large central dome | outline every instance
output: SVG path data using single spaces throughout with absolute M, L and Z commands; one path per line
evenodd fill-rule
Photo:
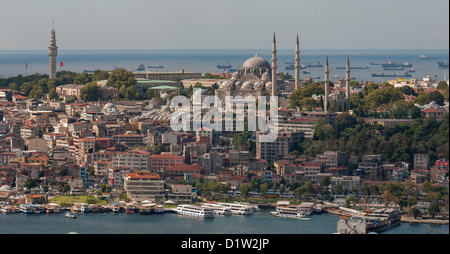
M 269 62 L 262 58 L 257 56 L 250 58 L 243 63 L 242 68 L 266 68 L 270 69 L 271 68 L 271 64 L 270 66 Z

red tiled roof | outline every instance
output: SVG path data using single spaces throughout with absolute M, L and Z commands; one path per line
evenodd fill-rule
M 198 164 L 194 164 L 190 165 L 186 164 L 179 164 L 177 165 L 171 166 L 165 169 L 167 171 L 200 171 L 202 170 L 202 166 Z
M 154 173 L 146 172 L 137 172 L 133 173 L 128 173 L 127 176 L 128 179 L 153 179 L 157 180 L 161 179 L 160 175 Z

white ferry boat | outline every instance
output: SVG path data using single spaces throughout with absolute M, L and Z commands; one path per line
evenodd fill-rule
M 243 215 L 253 215 L 254 213 L 254 208 L 248 205 L 241 204 L 237 203 L 216 203 L 218 204 L 228 208 L 231 210 L 232 214 Z
M 304 212 L 303 212 L 297 208 L 281 207 L 280 207 L 276 209 L 276 211 L 271 212 L 272 215 L 278 217 L 294 218 L 299 219 L 303 219 L 307 217 Z
M 231 209 L 228 208 L 218 204 L 212 203 L 205 203 L 201 206 L 204 207 L 208 208 L 213 209 L 214 213 L 220 215 L 230 215 L 232 214 Z
M 196 217 L 205 218 L 214 218 L 215 216 L 213 209 L 194 205 L 190 205 L 186 204 L 184 205 L 180 205 L 176 208 L 172 210 L 178 214 Z
M 306 216 L 310 216 L 314 211 L 314 203 L 308 202 L 304 202 L 302 203 L 298 206 L 299 210 L 305 214 Z

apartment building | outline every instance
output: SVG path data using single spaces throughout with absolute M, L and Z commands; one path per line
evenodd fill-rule
M 127 174 L 124 180 L 124 187 L 126 191 L 129 198 L 134 201 L 142 201 L 147 200 L 152 201 L 156 203 L 161 203 L 164 201 L 165 193 L 164 186 L 164 182 L 159 175 L 149 172 L 134 172 Z
M 120 151 L 116 151 L 112 159 L 112 167 L 116 168 L 125 167 L 129 168 L 130 170 L 139 171 L 146 171 L 150 170 L 150 153 L 146 151 L 137 149 L 135 150 L 131 150 L 122 152 Z

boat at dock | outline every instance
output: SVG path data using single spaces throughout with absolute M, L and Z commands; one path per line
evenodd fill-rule
M 45 206 L 46 212 L 47 213 L 49 214 L 54 213 L 60 213 L 62 211 L 59 204 L 54 203 L 50 203 Z
M 376 233 L 381 232 L 396 226 L 399 226 L 401 222 L 401 218 L 398 212 L 394 209 L 378 209 L 374 211 L 367 209 L 362 212 L 355 214 L 343 215 L 338 222 L 337 230 L 337 234 L 365 234 Z
M 239 215 L 253 215 L 255 211 L 255 208 L 251 206 L 246 204 L 234 203 L 216 203 L 223 206 L 231 210 L 232 214 Z
M 178 214 L 202 218 L 214 218 L 215 214 L 213 209 L 195 205 L 183 204 L 185 205 L 180 205 L 176 208 L 172 210 Z
M 12 206 L 2 206 L 0 209 L 1 212 L 7 214 L 12 213 L 16 212 L 15 211 Z
M 276 205 L 276 210 L 271 212 L 272 216 L 289 218 L 302 219 L 306 219 L 307 216 L 304 210 L 299 208 L 298 206 L 291 205 L 289 201 L 278 201 Z
M 214 213 L 218 215 L 230 215 L 232 214 L 231 209 L 228 208 L 224 206 L 214 203 L 205 203 L 201 205 L 203 207 L 213 209 Z

